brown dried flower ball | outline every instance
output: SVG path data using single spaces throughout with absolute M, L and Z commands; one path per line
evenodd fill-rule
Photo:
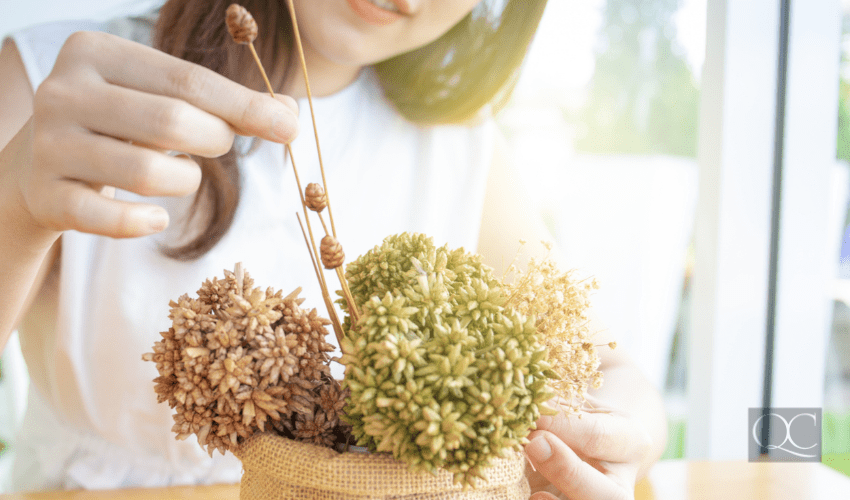
M 234 450 L 255 432 L 273 428 L 288 438 L 325 443 L 339 441 L 337 436 L 345 434 L 346 426 L 339 419 L 346 394 L 330 376 L 328 353 L 334 348 L 325 341 L 327 320 L 318 316 L 316 310 L 301 309 L 300 288 L 286 297 L 272 289 L 252 288 L 253 280 L 245 273 L 241 291 L 235 274 L 225 270 L 225 279 L 207 280 L 198 292 L 197 300 L 185 295 L 170 303 L 172 326 L 142 359 L 155 362 L 160 376 L 154 380 L 159 402 L 167 402 L 175 410 L 173 431 L 183 440 L 194 433 L 208 452 Z M 316 434 L 314 424 L 319 425 L 321 432 Z
M 234 3 L 229 6 L 226 11 L 226 25 L 231 36 L 236 43 L 247 44 L 253 43 L 258 35 L 258 27 L 256 22 L 248 10 L 242 6 Z

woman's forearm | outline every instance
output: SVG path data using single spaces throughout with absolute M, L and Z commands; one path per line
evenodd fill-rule
M 18 179 L 16 175 L 25 164 L 30 161 L 31 151 L 30 140 L 31 122 L 28 122 L 0 153 L 0 277 L 0 294 L 4 299 L 0 308 L 0 352 L 4 348 L 11 333 L 16 327 L 40 285 L 44 274 L 41 270 L 48 267 L 46 260 L 52 247 L 61 233 L 47 230 L 35 224 L 22 202 Z

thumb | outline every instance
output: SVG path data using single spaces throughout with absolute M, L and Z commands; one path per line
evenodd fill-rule
M 281 94 L 275 94 L 275 99 L 282 103 L 292 110 L 297 117 L 299 114 L 299 105 L 295 99 L 287 95 Z
M 549 493 L 545 492 L 537 492 L 529 497 L 529 500 L 557 500 L 559 499 L 555 496 Z
M 547 431 L 536 431 L 529 435 L 530 442 L 526 445 L 525 450 L 535 469 L 541 474 L 558 490 L 574 500 L 615 499 L 625 498 L 622 489 L 606 475 L 585 462 L 557 436 Z M 542 496 L 538 499 L 544 500 L 552 498 L 547 496 Z

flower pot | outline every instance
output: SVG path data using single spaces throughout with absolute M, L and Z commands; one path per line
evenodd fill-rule
M 496 460 L 493 466 L 487 470 L 488 481 L 473 489 L 454 484 L 452 474 L 442 471 L 435 475 L 424 472 L 411 472 L 406 464 L 395 460 L 390 455 L 351 452 L 339 453 L 331 449 L 294 441 L 272 434 L 255 434 L 237 450 L 236 454 L 244 466 L 240 494 L 240 500 L 352 500 L 357 499 L 476 500 L 526 500 L 531 493 L 525 474 L 525 459 L 520 453 L 513 453 L 509 458 Z

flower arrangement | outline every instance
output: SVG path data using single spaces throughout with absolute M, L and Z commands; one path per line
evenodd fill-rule
M 341 361 L 346 367 L 344 386 L 351 392 L 344 419 L 351 424 L 357 443 L 377 452 L 389 452 L 415 469 L 431 471 L 443 469 L 453 473 L 456 481 L 474 485 L 495 457 L 504 457 L 508 450 L 519 450 L 541 411 L 541 404 L 555 395 L 547 388 L 547 380 L 556 376 L 549 366 L 546 349 L 538 342 L 534 318 L 504 307 L 507 298 L 499 282 L 476 255 L 444 247 L 436 248 L 428 236 L 403 234 L 387 237 L 382 244 L 349 264 L 346 274 L 356 303 L 361 305 L 362 315 L 358 324 L 348 325 Z
M 521 448 L 540 414 L 556 412 L 544 403 L 561 397 L 560 411 L 579 411 L 588 389 L 602 384 L 599 361 L 587 324 L 586 310 L 595 281 L 578 282 L 569 272 L 560 272 L 549 258 L 530 261 L 525 272 L 512 264 L 507 275 L 497 279 L 478 255 L 436 244 L 427 235 L 403 233 L 391 236 L 344 268 L 345 256 L 335 230 L 323 167 L 323 185 L 309 183 L 303 191 L 291 149 L 287 146 L 302 203 L 301 229 L 322 294 L 329 320 L 304 307 L 298 289 L 289 294 L 257 287 L 242 265 L 202 284 L 195 299 L 185 295 L 170 303 L 172 326 L 142 359 L 156 363 L 160 376 L 154 380 L 159 402 L 166 402 L 175 410 L 173 430 L 179 440 L 194 434 L 209 453 L 232 451 L 244 461 L 243 498 L 264 498 L 272 494 L 286 498 L 361 498 L 353 495 L 322 494 L 322 480 L 293 486 L 278 464 L 298 468 L 300 461 L 288 461 L 293 455 L 328 466 L 326 473 L 308 469 L 296 474 L 346 477 L 350 472 L 393 484 L 386 497 L 401 498 L 407 493 L 439 492 L 479 489 L 484 498 L 492 498 L 482 488 L 499 486 L 501 498 L 528 497 Z M 249 46 L 255 58 L 256 23 L 243 7 L 233 4 L 227 9 L 227 26 L 235 41 Z M 336 274 L 340 284 L 338 303 L 345 316 L 339 321 L 322 267 Z M 339 359 L 329 357 L 334 348 L 324 340 L 331 325 L 343 353 Z M 330 376 L 329 362 L 345 364 L 345 378 L 340 382 Z M 325 233 L 317 248 L 309 214 L 318 218 Z M 301 48 L 292 1 L 288 1 L 300 54 Z M 422 470 L 435 474 L 436 484 L 420 479 Z M 363 447 L 372 454 L 349 453 L 351 445 Z M 398 466 L 413 476 L 398 476 Z

